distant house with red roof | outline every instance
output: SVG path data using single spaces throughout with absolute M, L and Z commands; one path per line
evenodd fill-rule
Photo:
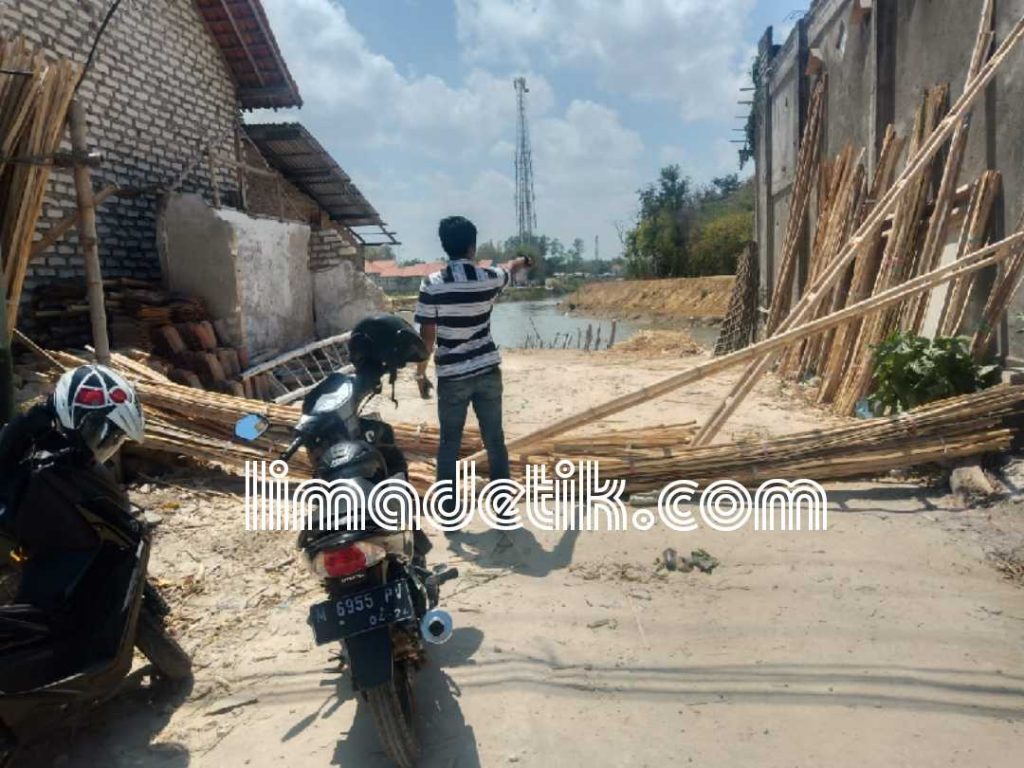
M 417 293 L 422 280 L 432 273 L 444 269 L 447 264 L 446 261 L 410 264 L 404 264 L 395 260 L 379 260 L 365 263 L 365 274 L 386 292 L 396 294 L 410 294 Z M 493 266 L 493 260 L 483 259 L 476 263 L 483 267 Z M 507 268 L 508 261 L 500 265 Z
M 416 293 L 422 280 L 431 273 L 444 268 L 446 264 L 444 261 L 414 264 L 403 264 L 394 260 L 383 260 L 365 263 L 365 274 L 387 293 L 404 294 Z

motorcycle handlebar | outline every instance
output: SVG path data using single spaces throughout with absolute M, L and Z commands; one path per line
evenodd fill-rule
M 303 444 L 303 436 L 298 434 L 281 456 L 282 461 L 288 462 Z

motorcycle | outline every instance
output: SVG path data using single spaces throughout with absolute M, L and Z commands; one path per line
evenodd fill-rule
M 303 529 L 297 541 L 313 574 L 321 578 L 329 599 L 311 606 L 308 620 L 317 644 L 342 642 L 354 687 L 369 708 L 383 746 L 394 764 L 406 768 L 414 764 L 420 750 L 414 724 L 413 677 L 425 660 L 425 643 L 444 643 L 452 633 L 452 618 L 438 608 L 440 585 L 458 576 L 458 570 L 444 566 L 428 571 L 423 555 L 430 545 L 422 531 L 394 531 L 376 527 L 368 516 L 365 528 Z M 395 445 L 393 428 L 375 415 L 359 415 L 366 400 L 381 392 L 383 370 L 375 366 L 357 367 L 355 372 L 334 372 L 305 396 L 292 443 L 279 457 L 286 462 L 301 448 L 307 449 L 316 478 L 328 481 L 347 480 L 360 486 L 366 499 L 374 486 L 388 478 L 407 478 L 407 463 L 400 449 Z M 270 426 L 260 415 L 248 414 L 236 424 L 236 436 L 254 441 Z M 396 368 L 391 366 L 392 398 Z
M 149 529 L 133 509 L 124 490 L 104 467 L 82 461 L 80 452 L 69 448 L 33 456 L 27 481 L 18 498 L 19 514 L 39 516 L 37 543 L 27 548 L 11 534 L 0 535 L 0 552 L 10 564 L 6 577 L 17 582 L 13 602 L 0 607 L 0 766 L 7 765 L 20 745 L 46 733 L 80 712 L 115 695 L 131 669 L 135 647 L 149 660 L 160 679 L 177 684 L 191 679 L 191 659 L 163 626 L 170 608 L 147 577 L 151 540 Z

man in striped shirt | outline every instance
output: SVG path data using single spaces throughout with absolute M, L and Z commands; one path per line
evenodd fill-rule
M 531 265 L 529 257 L 516 259 L 506 269 L 499 266 L 481 267 L 475 264 L 477 231 L 472 222 L 459 215 L 441 220 L 438 233 L 449 262 L 445 268 L 428 276 L 421 283 L 415 318 L 429 353 L 436 349 L 435 360 L 440 437 L 437 459 L 437 480 L 454 480 L 468 407 L 472 404 L 487 452 L 490 479 L 508 479 L 509 464 L 502 423 L 502 384 L 499 352 L 491 336 L 490 322 L 493 305 L 497 297 L 510 282 L 512 274 Z M 429 397 L 429 383 L 426 377 L 427 361 L 419 365 L 417 376 L 422 394 Z

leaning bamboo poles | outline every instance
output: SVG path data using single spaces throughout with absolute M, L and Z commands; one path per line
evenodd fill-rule
M 927 203 L 930 180 L 927 173 L 923 171 L 914 178 L 897 204 L 875 283 L 875 292 L 899 284 L 916 271 L 914 261 L 923 212 Z M 874 369 L 873 362 L 874 349 L 895 327 L 899 318 L 899 306 L 864 319 L 850 358 L 850 366 L 836 396 L 837 410 L 841 413 L 850 413 L 869 388 Z M 928 90 L 918 113 L 909 151 L 913 155 L 934 129 L 948 100 L 948 86 L 940 85 Z
M 847 341 L 857 338 L 862 321 L 858 319 L 835 329 L 830 341 L 830 354 L 820 369 L 819 403 L 831 402 L 846 370 L 851 351 Z M 835 294 L 841 299 L 833 306 L 833 311 L 862 300 L 870 295 L 878 268 L 882 250 L 882 233 L 876 232 L 874 241 L 866 245 L 854 260 L 848 290 L 842 291 L 837 287 Z M 888 125 L 873 179 L 857 214 L 856 227 L 868 214 L 877 199 L 889 189 L 904 140 L 897 136 L 894 125 Z
M 6 314 L 8 333 L 16 327 L 17 313 L 37 225 L 41 212 L 53 155 L 59 149 L 67 114 L 79 73 L 78 66 L 66 60 L 49 61 L 31 51 L 23 40 L 0 39 L 0 95 L 0 250 L 7 297 Z
M 822 201 L 810 263 L 810 279 L 812 283 L 828 266 L 836 256 L 851 231 L 863 192 L 864 176 L 864 149 L 854 158 L 852 143 L 848 144 L 840 154 L 832 166 L 831 183 Z M 780 375 L 800 375 L 809 368 L 814 368 L 819 357 L 827 352 L 832 331 L 822 336 L 807 340 L 788 351 L 780 365 Z M 848 287 L 840 283 L 812 312 L 812 316 L 818 317 L 841 307 L 840 297 L 846 295 Z
M 718 356 L 745 347 L 756 339 L 757 321 L 758 287 L 759 279 L 757 255 L 757 243 L 750 241 L 738 259 L 736 278 L 726 314 L 714 348 L 714 355 Z
M 938 401 L 901 414 L 772 438 L 685 448 L 671 457 L 642 459 L 629 462 L 600 462 L 603 476 L 625 479 L 629 491 L 658 490 L 671 480 L 688 479 L 704 485 L 719 479 L 731 479 L 753 488 L 768 480 L 806 478 L 820 482 L 853 477 L 870 477 L 893 469 L 954 460 L 1008 449 L 1014 432 L 1006 424 L 1024 409 L 1024 387 L 997 387 L 985 391 Z
M 797 255 L 806 226 L 807 212 L 819 154 L 821 124 L 827 78 L 823 77 L 816 87 L 811 99 L 808 116 L 800 145 L 791 199 L 790 212 L 781 257 L 777 282 L 767 324 L 768 332 L 772 333 L 778 326 L 789 307 L 792 294 Z
M 938 264 L 943 246 L 946 240 L 946 232 L 950 219 L 957 181 L 967 146 L 970 115 L 967 115 L 954 130 L 934 205 L 934 209 L 922 248 L 919 273 L 932 269 Z M 968 70 L 968 80 L 976 77 L 984 59 L 985 51 L 990 48 L 993 37 L 991 30 L 995 0 L 985 0 Z M 920 331 L 930 296 L 926 294 L 913 301 L 908 308 L 909 319 L 907 326 L 916 333 Z
M 981 320 L 971 342 L 971 350 L 975 360 L 981 360 L 988 351 L 993 339 L 999 319 L 1003 317 L 1010 302 L 1024 281 L 1024 245 L 1009 249 L 1010 255 L 1000 266 L 996 283 L 982 312 Z M 1017 225 L 1024 226 L 1024 212 Z
M 962 257 L 963 253 L 983 243 L 988 230 L 991 213 L 998 196 L 1001 183 L 1001 175 L 995 171 L 986 171 L 973 186 L 970 199 L 968 203 L 957 247 L 956 258 Z M 945 336 L 956 336 L 960 329 L 974 282 L 973 278 L 952 282 L 943 293 L 943 303 L 937 320 L 936 335 Z
M 873 242 L 886 218 L 916 184 L 940 148 L 970 111 L 974 103 L 994 76 L 997 70 L 1024 36 L 1024 16 L 1022 16 L 996 51 L 979 70 L 976 77 L 968 78 L 964 92 L 919 148 L 909 159 L 899 178 L 882 197 L 844 247 L 843 251 L 819 281 L 804 294 L 779 328 L 780 332 L 807 322 L 809 310 L 819 302 L 823 293 L 832 289 L 849 265 L 867 245 Z M 776 358 L 775 354 L 766 355 L 752 362 L 696 439 L 697 445 L 710 442 L 756 383 L 767 371 Z
M 897 305 L 909 296 L 1000 262 L 1010 255 L 1006 247 L 1024 244 L 1024 230 L 980 250 L 957 262 L 942 266 L 926 274 L 831 314 L 779 333 L 741 350 L 710 360 L 580 413 L 565 417 L 533 432 L 507 442 L 509 450 L 517 450 L 605 418 L 661 396 L 688 384 L 702 380 L 741 364 L 775 357 L 777 353 L 796 342 L 875 311 Z M 480 462 L 486 455 L 479 450 L 470 457 Z

